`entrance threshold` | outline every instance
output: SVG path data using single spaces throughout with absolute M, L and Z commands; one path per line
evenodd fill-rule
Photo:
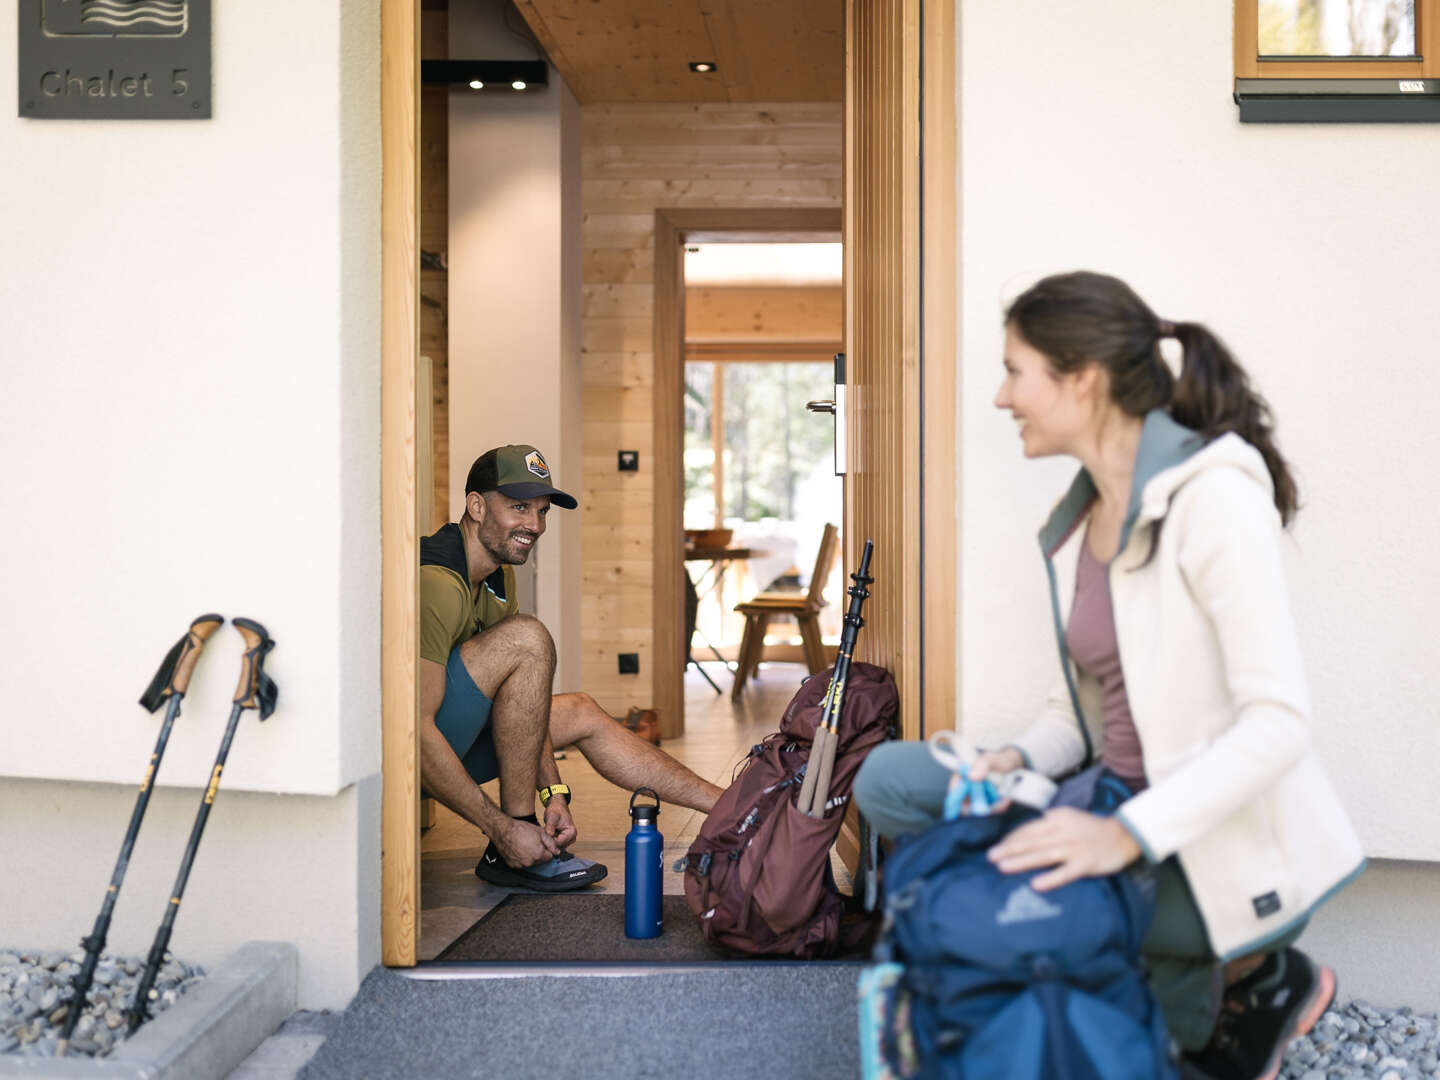
M 580 963 L 508 962 L 475 963 L 465 962 L 430 962 L 406 969 L 392 969 L 393 973 L 409 979 L 438 981 L 525 978 L 541 976 L 558 977 L 628 977 L 661 974 L 692 974 L 743 969 L 783 969 L 843 965 L 845 961 L 750 959 L 708 961 L 701 963 L 664 963 L 640 964 L 623 961 L 593 961 Z M 858 956 L 853 963 L 858 966 L 865 961 Z

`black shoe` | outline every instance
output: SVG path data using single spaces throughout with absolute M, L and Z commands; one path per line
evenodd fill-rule
M 500 858 L 492 843 L 475 866 L 475 875 L 490 884 L 508 888 L 521 888 L 544 892 L 566 892 L 586 887 L 606 878 L 608 871 L 606 866 L 562 851 L 558 857 L 530 867 L 514 868 Z
M 1288 947 L 1283 954 L 1272 954 L 1261 968 L 1226 991 L 1219 1022 L 1209 1044 L 1203 1050 L 1184 1055 L 1185 1076 L 1204 1076 L 1216 1080 L 1273 1080 L 1278 1075 L 1284 1050 L 1291 1040 L 1310 1031 L 1334 999 L 1337 983 L 1332 969 L 1316 965 L 1300 951 Z

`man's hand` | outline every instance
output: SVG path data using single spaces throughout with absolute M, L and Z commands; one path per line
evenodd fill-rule
M 1104 876 L 1121 870 L 1142 854 L 1137 842 L 1117 820 L 1069 807 L 1048 810 L 1043 816 L 1016 829 L 987 852 L 989 860 L 1006 874 L 1047 867 L 1054 869 L 1033 879 L 1032 887 L 1039 892 L 1057 888 L 1083 877 Z
M 562 795 L 554 795 L 545 807 L 544 830 L 547 836 L 561 849 L 568 848 L 577 839 L 577 831 L 570 813 L 568 804 Z
M 532 866 L 559 855 L 559 848 L 547 830 L 523 821 L 509 819 L 508 823 L 500 832 L 490 834 L 490 840 L 497 848 L 500 854 L 510 866 L 518 868 Z

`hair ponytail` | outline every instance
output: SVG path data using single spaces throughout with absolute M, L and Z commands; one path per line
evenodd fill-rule
M 1177 422 L 1201 433 L 1207 442 L 1232 431 L 1259 451 L 1271 476 L 1275 503 L 1284 524 L 1288 525 L 1298 509 L 1297 485 L 1275 441 L 1273 415 L 1265 398 L 1252 388 L 1248 375 L 1214 334 L 1198 323 L 1176 323 L 1172 329 L 1183 350 L 1181 372 L 1172 392 L 1169 411 Z
M 1175 421 L 1202 434 L 1207 442 L 1231 431 L 1259 450 L 1272 479 L 1275 505 L 1287 526 L 1299 508 L 1296 483 L 1275 442 L 1272 412 L 1263 397 L 1252 389 L 1248 376 L 1214 334 L 1197 323 L 1171 324 L 1160 319 L 1128 285 L 1116 278 L 1084 270 L 1046 277 L 1010 303 L 1005 319 L 1028 343 L 1046 355 L 1056 372 L 1071 373 L 1094 361 L 1104 367 L 1109 376 L 1111 400 L 1128 415 L 1141 417 L 1154 408 L 1168 408 Z M 1176 337 L 1184 351 L 1179 379 L 1174 379 L 1160 354 L 1159 342 L 1164 337 Z

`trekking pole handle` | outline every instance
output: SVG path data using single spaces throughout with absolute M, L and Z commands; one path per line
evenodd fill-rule
M 188 631 L 168 652 L 138 702 L 148 711 L 154 712 L 169 698 L 177 700 L 184 695 L 205 642 L 224 621 L 223 616 L 216 614 L 204 614 L 193 620 Z
M 276 689 L 274 682 L 264 672 L 263 668 L 266 657 L 275 644 L 262 624 L 248 618 L 237 618 L 232 621 L 246 643 L 241 672 L 233 703 L 240 709 L 254 708 L 260 711 L 262 720 L 267 718 L 275 707 Z
M 183 643 L 182 651 L 167 687 L 167 693 L 183 695 L 187 690 L 189 682 L 201 652 L 207 640 L 224 622 L 223 616 L 216 614 L 207 614 L 199 617 L 193 621 Z

